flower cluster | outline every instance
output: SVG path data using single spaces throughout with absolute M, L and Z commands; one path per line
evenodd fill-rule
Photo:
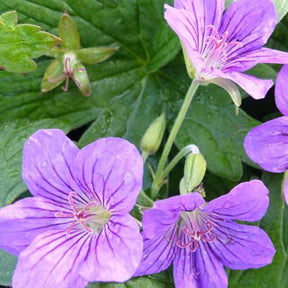
M 14 288 L 37 287 L 85 288 L 89 282 L 124 282 L 133 277 L 157 273 L 166 269 L 172 264 L 176 288 L 226 288 L 228 283 L 225 267 L 236 270 L 262 267 L 271 263 L 276 252 L 269 237 L 260 227 L 241 224 L 237 221 L 253 222 L 261 220 L 269 206 L 268 190 L 259 179 L 239 184 L 227 194 L 208 202 L 203 199 L 204 190 L 202 181 L 206 170 L 206 161 L 197 148 L 197 153 L 185 152 L 185 147 L 167 164 L 168 155 L 199 83 L 215 83 L 228 91 L 237 107 L 241 104 L 241 97 L 235 82 L 256 99 L 262 98 L 273 84 L 272 80 L 263 80 L 241 73 L 260 63 L 288 63 L 288 53 L 262 47 L 267 41 L 277 24 L 275 8 L 272 0 L 237 0 L 224 12 L 225 0 L 175 0 L 174 7 L 165 4 L 165 18 L 182 41 L 185 59 L 189 75 L 195 79 L 187 92 L 189 101 L 185 100 L 166 143 L 156 172 L 150 167 L 154 181 L 151 186 L 151 197 L 155 200 L 162 184 L 166 182 L 166 177 L 179 160 L 187 156 L 183 177 L 180 183 L 180 195 L 153 202 L 142 190 L 143 166 L 148 156 L 158 150 L 161 145 L 166 125 L 164 114 L 157 118 L 148 129 L 141 143 L 143 152 L 142 157 L 134 145 L 124 139 L 111 137 L 99 139 L 80 150 L 60 129 L 37 130 L 24 144 L 22 176 L 32 196 L 0 209 L 0 248 L 19 257 L 12 284 Z M 46 72 L 42 84 L 42 91 L 49 91 L 65 81 L 64 91 L 68 89 L 69 77 L 73 80 L 84 95 L 90 95 L 90 84 L 83 63 L 95 63 L 109 58 L 117 49 L 109 47 L 81 49 L 78 32 L 71 18 L 65 12 L 59 24 L 59 34 L 65 41 L 49 53 L 56 57 Z M 288 126 L 288 97 L 286 91 L 288 79 L 288 66 L 284 66 L 278 76 L 276 83 L 276 102 L 279 109 L 285 116 L 267 122 L 251 130 L 244 141 L 247 154 L 264 169 L 274 172 L 283 172 L 288 170 L 287 144 Z M 135 206 L 140 191 L 153 204 L 152 208 L 137 206 L 143 214 L 136 220 L 130 213 Z M 285 184 L 285 196 L 288 204 L 288 179 Z

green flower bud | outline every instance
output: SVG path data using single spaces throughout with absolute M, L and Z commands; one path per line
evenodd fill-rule
M 141 148 L 143 152 L 149 155 L 149 154 L 153 154 L 157 152 L 163 139 L 163 137 L 166 125 L 165 117 L 165 113 L 162 113 L 161 115 L 152 122 L 146 131 L 141 141 Z
M 202 181 L 204 177 L 206 170 L 207 163 L 206 162 L 202 154 L 198 153 L 194 154 L 190 153 L 192 154 L 189 154 L 185 162 L 184 171 L 184 177 L 181 179 L 180 184 L 180 194 L 187 194 L 193 191 Z

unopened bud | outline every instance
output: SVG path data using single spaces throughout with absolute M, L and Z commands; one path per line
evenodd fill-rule
M 199 153 L 195 154 L 191 154 L 193 153 L 189 154 L 185 162 L 184 171 L 184 177 L 181 179 L 180 184 L 180 193 L 183 194 L 187 194 L 193 191 L 202 181 L 204 177 L 206 170 L 207 163 L 202 154 Z
M 142 151 L 149 154 L 153 154 L 157 152 L 163 139 L 163 137 L 165 130 L 166 124 L 165 117 L 165 113 L 162 113 L 161 115 L 152 122 L 146 131 L 141 141 L 141 147 Z

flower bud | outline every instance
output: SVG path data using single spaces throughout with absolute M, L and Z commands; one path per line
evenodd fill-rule
M 161 115 L 152 122 L 146 131 L 141 141 L 141 147 L 142 151 L 148 154 L 153 154 L 157 152 L 159 148 L 162 141 L 166 125 L 165 117 L 165 113 L 162 113 Z
M 207 163 L 202 154 L 198 153 L 194 154 L 190 153 L 192 154 L 189 154 L 185 162 L 184 171 L 184 177 L 181 179 L 180 184 L 180 194 L 187 194 L 193 191 L 202 181 L 204 177 L 206 170 Z

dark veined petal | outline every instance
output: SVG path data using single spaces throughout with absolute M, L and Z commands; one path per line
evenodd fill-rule
M 39 130 L 30 137 L 26 142 L 24 146 L 23 157 L 22 176 L 30 191 L 35 196 L 40 196 L 52 200 L 62 206 L 70 207 L 68 200 L 68 196 L 71 191 L 75 190 L 75 184 L 71 175 L 71 165 L 79 149 L 66 136 L 61 130 L 55 129 L 47 129 L 45 130 Z
M 177 223 L 179 216 L 182 211 L 192 211 L 199 206 L 205 202 L 202 196 L 198 193 L 189 193 L 189 194 L 171 197 L 167 199 L 161 200 L 155 202 L 153 208 L 144 212 L 143 219 L 143 229 L 146 237 L 150 238 L 154 238 L 159 235 L 166 233 L 170 229 L 171 225 L 175 225 Z
M 153 238 L 149 239 L 144 236 L 143 244 L 144 244 L 143 250 L 143 254 L 142 259 L 138 268 L 134 276 L 138 276 L 152 274 L 160 272 L 167 269 L 171 264 L 175 256 L 175 254 L 178 248 L 176 245 L 177 237 L 177 225 L 173 225 L 169 230 L 164 233 L 159 232 L 159 234 Z
M 175 284 L 176 288 L 196 288 L 201 287 L 210 288 L 220 288 L 227 287 L 228 283 L 227 276 L 222 264 L 220 260 L 214 255 L 209 246 L 204 244 L 200 240 L 197 250 L 193 253 L 187 248 L 179 248 L 176 254 L 175 260 L 173 262 L 173 271 Z
M 261 99 L 265 97 L 269 89 L 273 86 L 273 82 L 272 80 L 260 79 L 253 76 L 237 72 L 224 72 L 226 73 L 221 73 L 223 78 L 229 79 L 236 83 L 237 84 L 243 89 L 252 97 L 255 99 Z M 218 74 L 221 71 L 217 71 Z
M 63 211 L 63 208 L 56 205 L 52 202 L 44 198 L 36 197 L 23 199 L 13 204 L 0 209 L 0 247 L 9 252 L 17 255 L 31 244 L 34 238 L 43 232 L 60 229 L 65 230 L 68 228 L 72 220 L 55 217 L 55 213 L 61 210 Z
M 14 288 L 20 288 L 25 287 L 30 288 L 34 287 L 49 288 L 53 287 L 70 288 L 84 288 L 88 283 L 88 281 L 79 275 L 79 270 L 83 263 L 86 255 L 90 253 L 90 245 L 91 237 L 86 233 L 72 233 L 68 235 L 62 231 L 56 231 L 52 232 L 47 232 L 36 237 L 32 243 L 20 254 L 16 270 L 14 274 L 12 283 Z
M 277 108 L 281 111 L 282 114 L 287 116 L 288 114 L 288 65 L 284 65 L 278 74 L 276 81 L 275 90 L 275 100 Z
M 225 221 L 217 219 L 213 219 L 213 232 L 216 237 L 216 241 L 208 243 L 213 251 L 226 267 L 239 270 L 251 268 L 258 268 L 269 264 L 272 262 L 275 251 L 273 244 L 267 234 L 263 230 L 256 226 L 243 225 L 229 221 Z
M 231 58 L 224 66 L 221 70 L 226 72 L 235 71 L 242 72 L 240 71 L 245 71 L 253 67 L 254 66 L 259 63 L 267 63 L 284 64 L 288 64 L 288 53 L 286 52 L 276 50 L 264 47 L 253 51 L 249 51 L 240 55 L 238 55 L 232 60 Z
M 197 71 L 201 71 L 201 67 L 205 65 L 201 55 L 206 45 L 205 40 L 207 36 L 212 32 L 207 27 L 208 25 L 212 25 L 218 28 L 222 15 L 225 1 L 221 0 L 183 0 L 185 1 L 177 0 L 174 3 L 175 8 L 168 5 L 164 6 L 166 10 L 164 16 L 170 26 L 175 32 L 183 43 L 187 53 L 191 61 L 194 65 Z
M 72 169 L 73 175 L 82 191 L 91 199 L 94 199 L 102 205 L 106 209 L 112 212 L 128 212 L 132 209 L 136 202 L 137 197 L 142 187 L 143 167 L 143 160 L 136 147 L 124 139 L 111 137 L 100 139 L 87 146 L 80 150 L 75 159 Z
M 139 227 L 134 218 L 127 214 L 126 215 L 116 216 L 112 215 L 108 222 L 104 226 L 97 237 L 93 237 L 93 241 L 91 241 L 89 253 L 85 258 L 85 264 L 83 262 L 79 271 L 82 276 L 90 281 L 101 281 L 108 282 L 112 281 L 121 282 L 125 281 L 131 278 L 139 265 L 142 255 L 143 244 L 141 235 L 139 231 Z
M 271 172 L 278 173 L 285 172 L 288 168 L 288 116 L 284 116 L 266 122 L 256 127 L 249 131 L 244 141 L 244 145 L 247 155 L 256 163 L 265 170 Z
M 268 208 L 269 203 L 268 190 L 261 180 L 253 180 L 252 181 L 246 182 L 241 183 L 235 187 L 227 194 L 213 200 L 208 203 L 204 208 L 205 212 L 219 215 L 220 218 L 225 219 L 235 220 L 248 221 L 252 222 L 260 220 L 265 214 Z
M 174 0 L 174 8 L 181 10 L 187 14 L 182 13 L 184 19 L 185 16 L 187 22 L 186 29 L 189 26 L 193 26 L 193 30 L 191 30 L 196 32 L 195 36 L 198 35 L 198 41 L 200 50 L 196 49 L 199 51 L 202 50 L 204 43 L 205 39 L 205 35 L 207 36 L 211 32 L 206 30 L 208 25 L 213 25 L 218 28 L 221 20 L 224 8 L 225 1 L 223 0 Z M 180 36 L 177 31 L 176 32 L 173 27 L 172 29 Z
M 228 62 L 236 58 L 243 53 L 261 48 L 265 44 L 275 28 L 277 21 L 277 17 L 275 7 L 273 1 L 269 0 L 239 0 L 232 3 L 224 13 L 220 29 L 220 35 L 226 31 L 228 31 L 227 42 L 237 41 L 242 43 L 242 47 L 238 46 L 238 49 L 231 49 L 228 53 Z

